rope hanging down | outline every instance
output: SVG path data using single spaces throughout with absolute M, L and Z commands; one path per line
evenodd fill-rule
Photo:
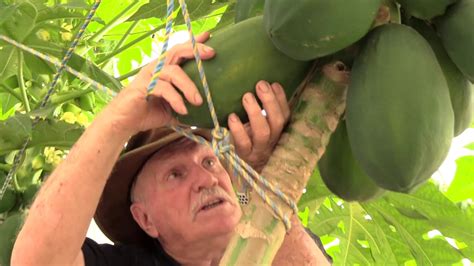
M 63 71 L 67 68 L 67 64 L 79 42 L 86 28 L 89 24 L 97 9 L 101 2 L 101 0 L 96 0 L 88 14 L 85 21 L 79 30 L 70 46 L 62 60 L 50 86 L 45 96 L 41 102 L 39 108 L 44 108 L 49 100 Z M 4 183 L 0 190 L 0 200 L 2 199 L 5 192 L 10 184 L 12 179 L 16 172 L 26 151 L 28 145 L 30 141 L 28 137 L 19 152 L 15 155 L 12 167 L 10 170 Z M 32 129 L 36 126 L 40 120 L 40 117 L 35 117 L 32 124 Z M 0 36 L 2 40 L 8 41 L 8 37 Z M 24 46 L 18 43 L 16 43 L 20 46 Z
M 253 188 L 266 204 L 270 206 L 275 214 L 282 220 L 287 230 L 291 229 L 291 223 L 289 218 L 281 209 L 253 179 L 256 179 L 288 205 L 289 205 L 296 214 L 298 211 L 296 203 L 290 199 L 277 187 L 268 182 L 264 177 L 259 174 L 250 166 L 238 157 L 230 143 L 229 133 L 225 128 L 221 128 L 218 121 L 206 77 L 200 56 L 192 30 L 191 21 L 186 5 L 185 0 L 179 0 L 182 12 L 193 47 L 194 55 L 210 112 L 214 125 L 212 132 L 212 139 L 211 143 L 199 136 L 194 135 L 181 127 L 169 126 L 175 131 L 197 142 L 211 147 L 216 155 L 226 160 L 233 168 L 235 173 L 242 178 Z M 148 87 L 148 92 L 152 91 L 156 85 L 162 68 L 163 68 L 167 50 L 170 31 L 172 27 L 174 0 L 167 0 L 167 14 L 166 35 L 164 47 L 151 82 Z

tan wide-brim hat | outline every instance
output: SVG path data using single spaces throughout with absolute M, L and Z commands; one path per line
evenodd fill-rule
M 153 130 L 142 132 L 132 137 L 128 143 L 124 153 L 116 163 L 110 176 L 105 186 L 94 217 L 97 224 L 102 231 L 109 239 L 115 243 L 131 244 L 144 246 L 149 243 L 151 239 L 138 225 L 134 220 L 130 211 L 130 189 L 136 176 L 147 160 L 160 149 L 170 143 L 184 136 L 168 128 L 159 128 Z M 198 129 L 194 129 L 192 133 L 205 137 L 209 139 L 210 134 L 209 130 Z

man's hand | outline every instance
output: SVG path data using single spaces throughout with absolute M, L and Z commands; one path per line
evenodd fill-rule
M 151 63 L 142 69 L 135 78 L 108 106 L 105 111 L 104 119 L 112 119 L 117 130 L 128 133 L 128 135 L 132 135 L 140 131 L 163 126 L 174 122 L 171 109 L 180 114 L 187 114 L 183 98 L 179 92 L 183 94 L 185 99 L 194 105 L 201 105 L 203 101 L 196 86 L 179 65 L 185 60 L 194 58 L 192 44 L 189 42 L 184 44 L 176 45 L 168 51 L 164 66 L 161 71 L 159 80 L 156 86 L 149 96 L 147 101 L 147 87 L 151 80 L 157 61 Z M 203 44 L 209 37 L 209 33 L 204 33 L 196 37 L 197 44 L 202 60 L 211 59 L 215 54 L 213 49 Z
M 243 105 L 249 117 L 249 122 L 243 125 L 236 114 L 231 114 L 228 119 L 228 125 L 233 137 L 237 154 L 258 172 L 261 171 L 267 162 L 275 146 L 279 139 L 280 135 L 290 116 L 290 110 L 283 87 L 276 83 L 270 84 L 265 81 L 259 81 L 256 86 L 257 95 L 261 102 L 266 113 L 266 117 L 262 114 L 262 110 L 255 97 L 252 93 L 246 93 L 243 98 Z

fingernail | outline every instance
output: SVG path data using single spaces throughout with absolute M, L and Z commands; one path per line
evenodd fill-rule
M 269 91 L 270 87 L 270 85 L 266 82 L 260 82 L 258 88 L 260 91 L 265 93 Z
M 255 99 L 252 93 L 246 93 L 244 96 L 244 101 L 248 103 L 251 103 L 255 101 Z
M 180 109 L 181 113 L 185 115 L 189 114 L 188 113 L 187 108 L 185 106 L 181 106 Z
M 203 48 L 204 52 L 209 53 L 214 51 L 215 50 L 211 47 L 207 46 L 203 46 Z
M 272 87 L 274 92 L 277 93 L 277 92 L 281 92 L 283 91 L 282 86 L 278 83 L 274 83 Z
M 200 105 L 201 103 L 202 105 L 202 100 L 203 102 L 202 98 L 199 93 L 195 93 L 194 96 L 194 101 L 195 103 Z
M 232 113 L 229 118 L 231 118 L 229 119 L 233 122 L 238 122 L 239 120 L 238 116 L 234 113 Z

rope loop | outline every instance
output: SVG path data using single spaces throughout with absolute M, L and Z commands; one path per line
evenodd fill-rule
M 212 143 L 211 143 L 214 153 L 219 157 L 226 153 L 234 151 L 233 150 L 233 146 L 230 141 L 230 136 L 229 131 L 225 128 L 219 127 L 221 128 L 214 128 L 211 133 L 213 138 L 212 139 Z

